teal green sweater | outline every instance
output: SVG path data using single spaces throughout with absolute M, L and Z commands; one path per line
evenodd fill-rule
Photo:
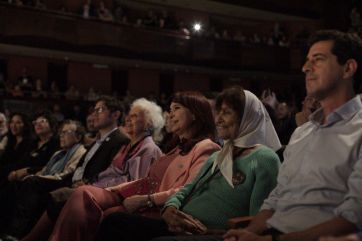
M 265 146 L 261 146 L 248 155 L 240 157 L 234 160 L 234 170 L 241 171 L 245 174 L 245 180 L 242 184 L 235 185 L 233 189 L 219 171 L 207 184 L 196 190 L 192 196 L 181 210 L 191 215 L 199 220 L 210 229 L 225 229 L 227 220 L 234 217 L 241 216 L 255 215 L 258 211 L 264 200 L 275 186 L 280 162 L 278 157 L 273 150 Z M 179 208 L 184 199 L 191 190 L 193 186 L 201 184 L 207 177 L 211 175 L 211 167 L 219 152 L 216 152 L 208 159 L 195 178 L 192 182 L 186 185 L 166 202 L 165 207 L 172 206 Z M 207 171 L 207 175 L 202 175 Z

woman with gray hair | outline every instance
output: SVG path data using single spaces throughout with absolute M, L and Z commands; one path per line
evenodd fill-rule
M 158 146 L 155 143 L 153 137 L 158 138 L 160 131 L 164 125 L 164 121 L 161 108 L 156 104 L 143 98 L 134 101 L 131 105 L 130 111 L 126 117 L 125 125 L 123 129 L 130 139 L 130 143 L 126 146 L 122 146 L 109 167 L 98 175 L 97 181 L 89 185 L 77 188 L 67 202 L 67 207 L 77 205 L 84 203 L 84 199 L 91 198 L 105 188 L 132 181 L 145 177 L 147 175 L 150 165 L 161 157 L 162 153 Z M 32 240 L 47 240 L 49 233 L 52 229 L 54 224 L 49 217 L 46 211 L 40 219 L 29 235 L 22 239 L 27 241 Z
M 99 174 L 96 182 L 92 184 L 94 186 L 104 188 L 139 179 L 146 175 L 152 162 L 160 157 L 162 153 L 158 146 L 155 143 L 155 138 L 159 138 L 160 131 L 163 127 L 165 122 L 162 115 L 162 109 L 155 103 L 143 98 L 135 100 L 131 105 L 131 107 L 126 119 L 124 130 L 130 139 L 130 143 L 126 146 L 122 147 L 113 160 L 111 165 L 104 171 Z
M 156 143 L 160 143 L 161 142 L 163 137 L 161 131 L 163 127 L 165 124 L 161 107 L 159 106 L 155 103 L 144 98 L 139 98 L 134 101 L 131 105 L 131 109 L 137 107 L 141 108 L 144 112 L 146 118 L 150 123 L 149 127 L 148 127 L 147 131 L 152 134 L 153 139 Z

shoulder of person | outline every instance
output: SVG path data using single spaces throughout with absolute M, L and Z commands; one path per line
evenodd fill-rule
M 116 140 L 122 143 L 126 144 L 130 142 L 130 139 L 123 133 L 118 129 L 118 128 L 110 134 L 106 139 L 109 138 Z
M 246 155 L 253 155 L 254 158 L 253 159 L 259 163 L 267 163 L 267 165 L 278 164 L 279 166 L 280 161 L 278 156 L 274 150 L 264 145 L 258 144 L 253 150 L 249 150 L 251 151 Z
M 195 144 L 194 149 L 203 147 L 207 147 L 212 148 L 218 150 L 222 149 L 221 148 L 219 145 L 210 139 L 209 138 L 205 138 L 207 139 L 204 139 L 200 141 Z

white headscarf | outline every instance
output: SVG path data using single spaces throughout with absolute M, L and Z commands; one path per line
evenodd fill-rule
M 233 162 L 232 155 L 234 146 L 244 148 L 252 147 L 258 144 L 262 144 L 276 151 L 282 147 L 269 115 L 261 101 L 252 93 L 244 89 L 245 97 L 245 104 L 244 113 L 240 124 L 238 137 L 233 140 L 225 140 L 224 145 L 213 164 L 212 169 L 213 173 L 217 165 L 218 166 L 222 174 L 230 185 L 234 187 L 232 182 L 233 170 Z

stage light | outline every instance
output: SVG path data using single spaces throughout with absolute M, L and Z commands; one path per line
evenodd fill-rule
M 193 25 L 193 29 L 196 33 L 197 32 L 201 31 L 202 27 L 200 23 L 196 23 Z

